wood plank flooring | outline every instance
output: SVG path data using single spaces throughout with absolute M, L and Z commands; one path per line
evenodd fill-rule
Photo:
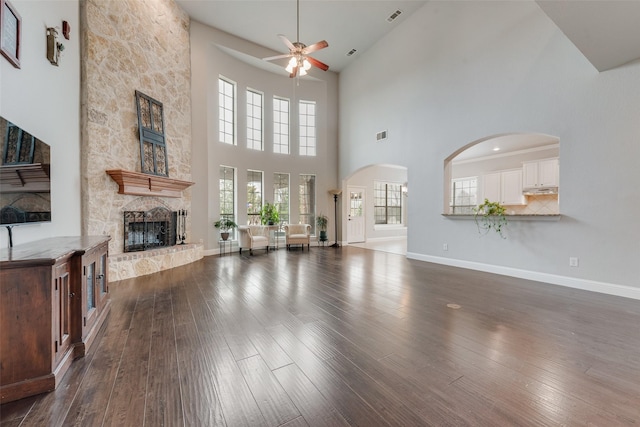
M 1 427 L 20 426 L 518 426 L 640 426 L 640 301 L 602 295 L 480 272 L 409 260 L 400 255 L 351 247 L 298 250 L 213 257 L 186 266 L 140 278 L 111 283 L 112 310 L 90 354 L 74 363 L 56 391 L 0 406 Z

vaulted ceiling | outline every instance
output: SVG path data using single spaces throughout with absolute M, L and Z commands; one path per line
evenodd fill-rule
M 428 2 L 421 0 L 300 0 L 300 41 L 308 45 L 324 39 L 329 43 L 329 48 L 316 52 L 313 56 L 329 65 L 331 70 L 339 72 L 404 20 Z M 640 0 L 537 0 L 536 2 L 547 15 L 599 71 L 605 71 L 640 59 Z M 296 0 L 177 0 L 178 4 L 195 20 L 268 48 L 276 52 L 288 53 L 287 49 L 276 34 L 284 34 L 292 41 L 296 41 Z M 387 21 L 398 10 L 402 12 L 392 22 Z M 353 49 L 357 50 L 351 57 L 346 54 Z

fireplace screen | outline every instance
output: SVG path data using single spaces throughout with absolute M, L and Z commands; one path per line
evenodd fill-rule
M 147 211 L 124 211 L 124 252 L 143 251 L 161 247 L 173 246 L 176 242 L 176 221 L 177 217 L 176 213 L 162 207 L 158 207 Z

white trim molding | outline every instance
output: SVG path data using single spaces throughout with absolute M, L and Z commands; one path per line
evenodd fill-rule
M 416 253 L 408 252 L 407 258 L 412 259 L 457 267 L 504 275 L 578 289 L 640 300 L 640 288 L 636 288 L 629 286 L 595 281 L 532 271 L 508 267 L 486 264 L 456 259 L 425 255 Z

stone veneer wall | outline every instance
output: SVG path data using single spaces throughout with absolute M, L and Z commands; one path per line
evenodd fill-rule
M 181 198 L 165 198 L 159 199 L 117 194 L 118 185 L 104 172 L 109 169 L 121 169 L 140 172 L 141 168 L 135 89 L 163 103 L 166 141 L 170 177 L 191 182 L 191 125 L 189 17 L 171 0 L 85 0 L 81 4 L 82 46 L 81 92 L 82 100 L 82 230 L 85 235 L 110 235 L 110 280 L 117 280 L 173 267 L 202 257 L 202 248 L 198 245 L 190 245 L 179 250 L 162 250 L 147 254 L 119 256 L 123 251 L 123 211 L 138 205 L 161 204 L 172 210 L 184 209 L 191 211 L 191 190 L 184 190 Z M 142 263 L 147 267 L 141 268 L 133 266 L 146 257 L 156 260 Z M 191 223 L 187 221 L 187 238 L 190 234 Z M 160 255 L 162 262 L 156 262 Z

